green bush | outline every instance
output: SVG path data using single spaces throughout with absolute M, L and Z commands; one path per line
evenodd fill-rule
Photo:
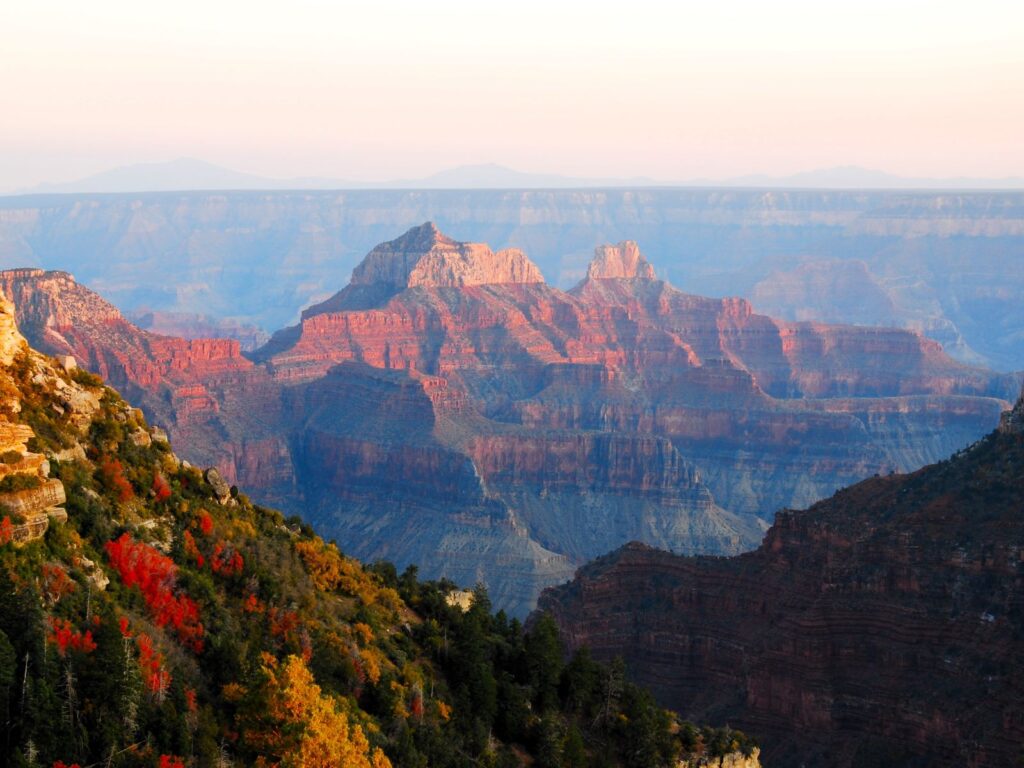
M 96 388 L 103 386 L 103 380 L 98 376 L 89 372 L 85 368 L 77 367 L 70 371 L 70 378 L 75 382 L 83 386 Z
M 38 475 L 18 474 L 9 475 L 0 480 L 0 493 L 5 493 L 18 491 L 35 489 L 41 487 L 43 483 L 42 479 Z
M 0 454 L 0 461 L 5 464 L 12 465 L 20 463 L 23 458 L 23 454 L 16 450 L 9 450 Z

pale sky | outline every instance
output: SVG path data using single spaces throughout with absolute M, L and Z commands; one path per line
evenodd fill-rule
M 513 1 L 503 2 L 394 2 L 127 0 L 4 0 L 0 5 L 0 190 L 74 179 L 118 165 L 188 156 L 269 177 L 326 176 L 371 181 L 422 176 L 454 165 L 495 162 L 525 171 L 584 176 L 646 176 L 662 180 L 788 173 L 838 165 L 859 165 L 908 176 L 1024 176 L 1024 2 L 969 2 L 788 0 L 698 3 Z

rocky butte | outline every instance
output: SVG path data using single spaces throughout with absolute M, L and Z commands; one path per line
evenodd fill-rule
M 582 569 L 572 583 L 543 593 L 539 608 L 553 614 L 573 647 L 588 645 L 598 658 L 624 657 L 633 677 L 652 686 L 663 703 L 685 714 L 744 728 L 761 740 L 767 765 L 866 766 L 870 765 L 1003 766 L 1019 763 L 1024 751 L 1024 396 L 991 435 L 953 457 L 910 474 L 865 480 L 803 511 L 781 511 L 758 550 L 733 558 L 681 557 L 634 542 Z
M 757 545 L 774 510 L 809 503 L 865 476 L 917 468 L 975 440 L 992 428 L 1019 386 L 1017 379 L 954 362 L 937 343 L 903 330 L 779 321 L 756 313 L 743 298 L 712 299 L 686 294 L 659 279 L 634 242 L 600 247 L 585 279 L 568 292 L 551 287 L 523 252 L 454 241 L 429 222 L 373 249 L 353 272 L 352 282 L 247 357 L 229 340 L 184 340 L 141 332 L 107 303 L 63 273 L 17 270 L 0 273 L 0 287 L 18 306 L 19 322 L 32 343 L 54 354 L 70 354 L 100 372 L 164 426 L 189 461 L 217 468 L 228 482 L 246 486 L 257 499 L 299 513 L 362 560 L 385 558 L 466 584 L 485 579 L 496 604 L 523 615 L 543 587 L 569 578 L 577 566 L 632 539 L 684 554 L 736 554 Z
M 749 297 L 759 312 L 781 319 L 907 327 L 940 341 L 946 351 L 961 361 L 1012 371 L 1024 369 L 1024 314 L 1018 310 L 1024 287 L 1024 193 L 1019 191 L 620 188 L 563 190 L 478 190 L 213 191 L 86 195 L 23 195 L 0 197 L 0 268 L 30 265 L 70 271 L 120 307 L 228 316 L 272 330 L 293 319 L 295 311 L 344 285 L 355 265 L 372 247 L 423 221 L 433 220 L 464 239 L 522 247 L 552 283 L 565 289 L 583 278 L 595 243 L 637 240 L 662 277 L 694 294 Z M 245 346 L 251 334 L 235 329 Z

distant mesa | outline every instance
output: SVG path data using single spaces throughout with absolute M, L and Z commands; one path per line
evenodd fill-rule
M 641 253 L 638 245 L 635 241 L 627 240 L 614 245 L 603 245 L 596 248 L 594 257 L 589 266 L 586 279 L 655 279 L 655 273 L 653 267 Z
M 490 284 L 544 283 L 544 279 L 538 267 L 519 249 L 509 249 L 493 252 L 486 244 L 458 242 L 445 235 L 431 221 L 411 229 L 399 238 L 382 244 L 373 249 L 353 271 L 351 283 L 355 285 L 383 284 L 399 289 L 418 287 L 462 287 Z

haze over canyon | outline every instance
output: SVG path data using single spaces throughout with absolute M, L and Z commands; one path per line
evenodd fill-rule
M 385 558 L 466 584 L 485 580 L 496 603 L 522 616 L 543 587 L 568 579 L 577 566 L 634 538 L 679 553 L 733 554 L 755 547 L 777 508 L 805 505 L 865 476 L 908 470 L 936 461 L 987 433 L 1019 389 L 1019 377 L 962 364 L 946 355 L 938 343 L 906 330 L 777 320 L 757 313 L 744 298 L 712 299 L 681 292 L 659 278 L 634 241 L 598 247 L 581 281 L 568 292 L 549 285 L 524 251 L 456 241 L 428 222 L 374 248 L 356 268 L 348 287 L 303 311 L 301 320 L 244 357 L 235 339 L 191 340 L 155 335 L 130 324 L 117 309 L 64 273 L 29 269 L 4 271 L 0 285 L 17 306 L 19 326 L 34 345 L 53 354 L 68 354 L 112 381 L 168 430 L 186 459 L 218 470 L 262 501 L 299 513 L 362 560 Z
M 1024 324 L 1018 301 L 1023 292 L 1024 192 L 865 191 L 864 190 L 620 189 L 575 190 L 391 190 L 280 192 L 216 192 L 0 197 L 0 266 L 63 269 L 125 310 L 209 315 L 255 329 L 237 332 L 247 347 L 259 341 L 252 334 L 269 333 L 297 320 L 300 310 L 335 293 L 367 250 L 428 219 L 463 239 L 525 249 L 550 284 L 567 289 L 584 277 L 595 244 L 635 239 L 661 275 L 689 293 L 710 296 L 744 296 L 761 312 L 784 319 L 906 327 L 938 340 L 956 359 L 1005 371 L 1024 370 Z

